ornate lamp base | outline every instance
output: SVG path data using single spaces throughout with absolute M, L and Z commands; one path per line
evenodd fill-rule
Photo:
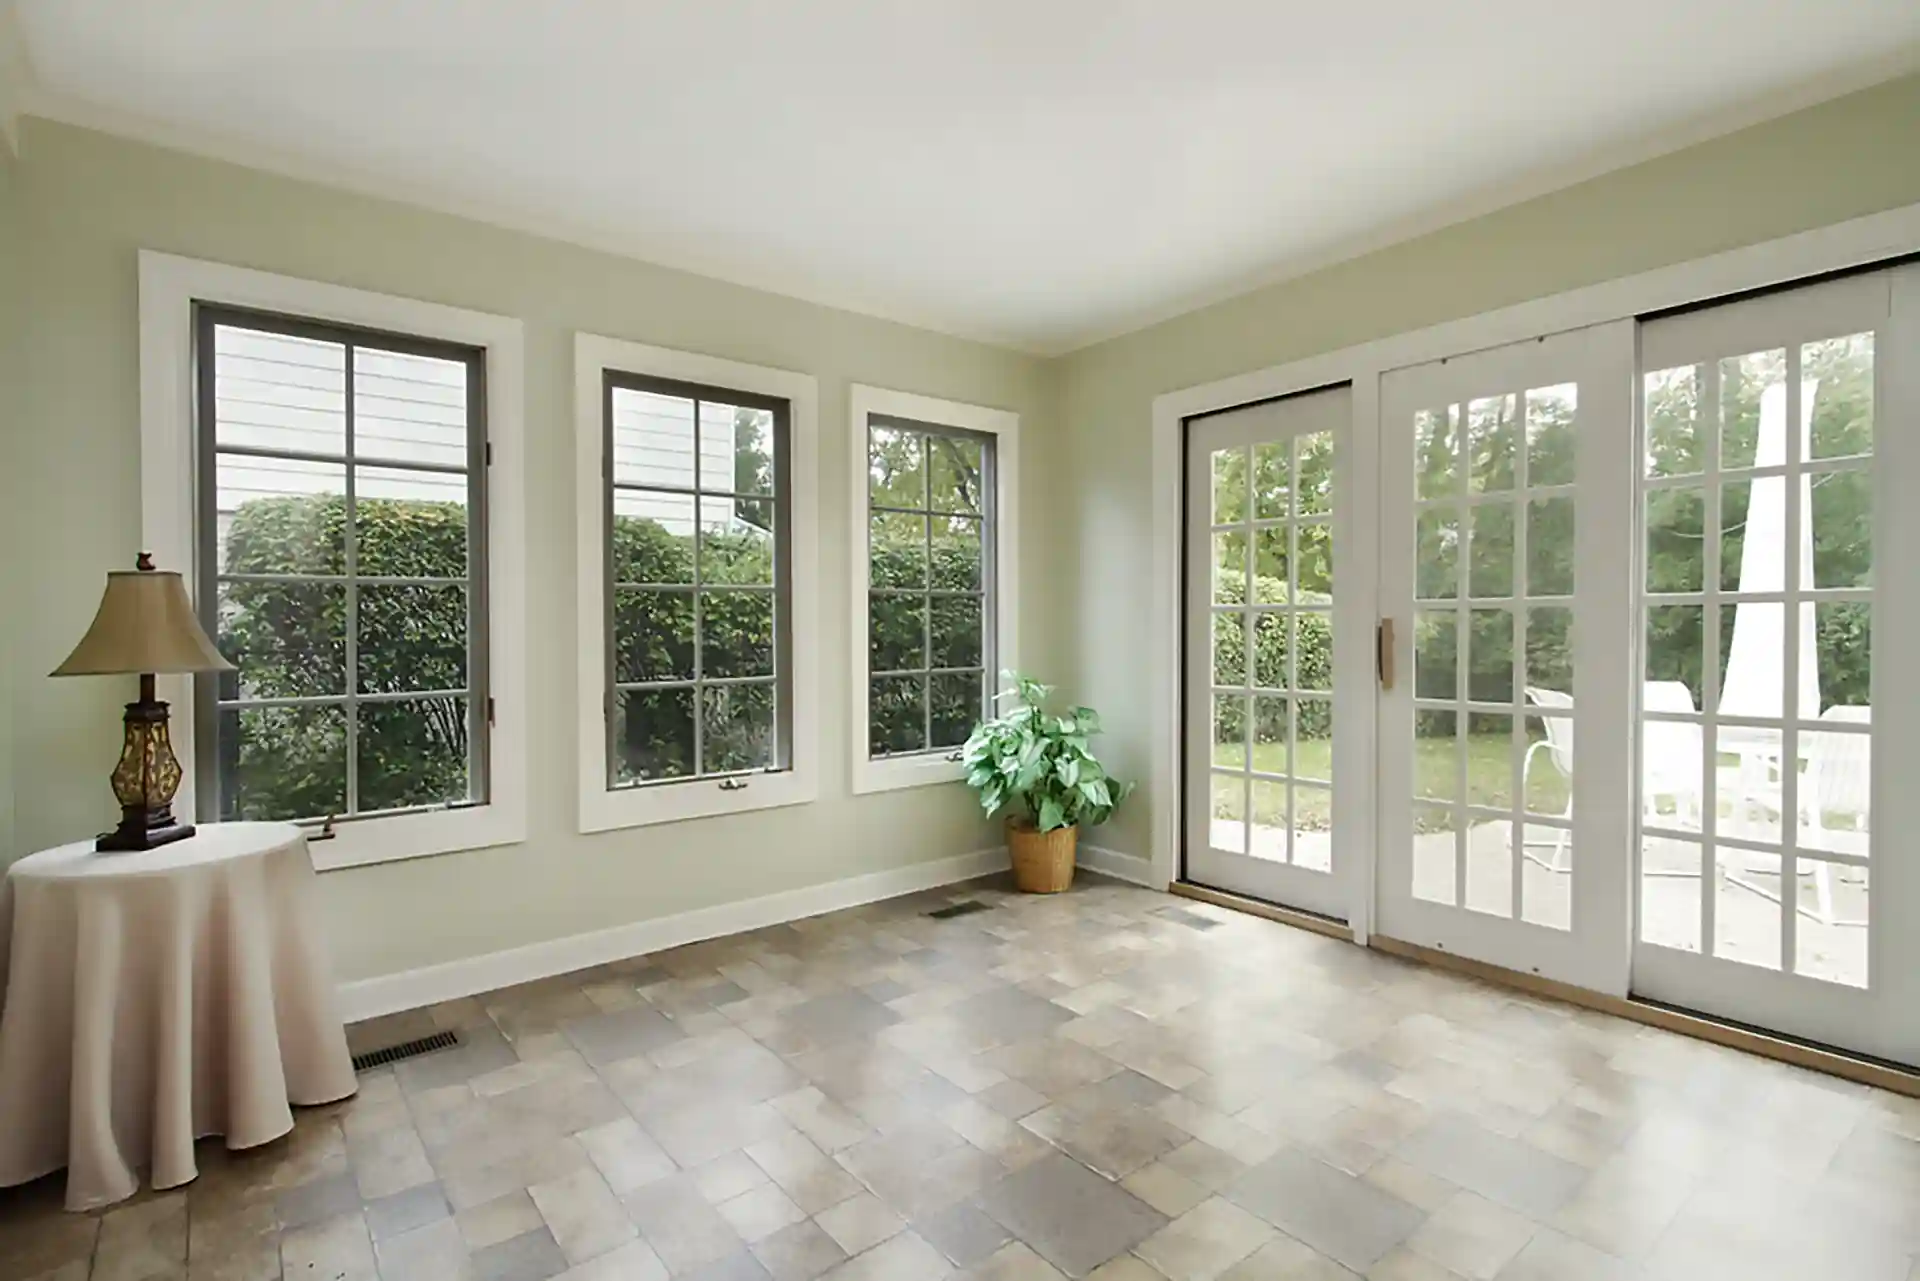
M 170 807 L 183 773 L 170 745 L 168 704 L 155 698 L 154 677 L 142 674 L 140 700 L 125 705 L 123 753 L 110 779 L 122 812 L 121 822 L 113 831 L 100 835 L 96 842 L 96 851 L 134 851 L 150 849 L 193 836 L 195 827 L 175 822 Z

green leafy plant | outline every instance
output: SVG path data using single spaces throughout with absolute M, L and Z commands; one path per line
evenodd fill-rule
M 1053 688 L 1011 671 L 1003 673 L 1016 687 L 997 696 L 1013 704 L 1000 715 L 977 726 L 962 750 L 969 786 L 975 789 L 989 817 L 1010 805 L 1042 832 L 1070 826 L 1091 826 L 1105 821 L 1132 786 L 1110 777 L 1089 746 L 1090 737 L 1099 732 L 1099 717 L 1092 709 L 1076 706 L 1063 715 L 1049 714 L 1044 705 Z

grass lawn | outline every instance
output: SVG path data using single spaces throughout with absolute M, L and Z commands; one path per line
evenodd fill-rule
M 1331 793 L 1324 783 L 1331 778 L 1331 739 L 1319 738 L 1298 741 L 1295 748 L 1295 769 L 1288 771 L 1286 744 L 1258 744 L 1253 747 L 1253 769 L 1257 772 L 1304 780 L 1295 790 L 1295 830 L 1329 830 L 1331 823 Z M 1501 809 L 1511 808 L 1514 792 L 1513 772 L 1516 756 L 1510 736 L 1484 733 L 1466 737 L 1467 803 Z M 1416 796 L 1451 798 L 1456 791 L 1457 745 L 1453 739 L 1421 739 L 1415 745 Z M 1527 811 L 1557 817 L 1565 811 L 1569 782 L 1551 763 L 1548 752 L 1537 753 L 1528 783 Z M 1286 786 L 1253 780 L 1254 823 L 1262 826 L 1285 827 Z M 1239 817 L 1240 783 L 1230 775 L 1214 775 L 1214 814 L 1225 819 Z M 1216 750 L 1215 766 L 1236 770 L 1244 760 L 1244 749 L 1230 745 Z M 1436 815 L 1419 825 L 1421 830 L 1450 830 L 1452 824 Z

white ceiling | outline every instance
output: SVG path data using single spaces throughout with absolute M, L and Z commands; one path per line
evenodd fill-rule
M 16 0 L 35 83 L 28 109 L 137 131 L 770 289 L 1038 351 L 1060 351 L 1904 69 L 1920 48 L 1920 2 L 1900 0 L 598 0 Z

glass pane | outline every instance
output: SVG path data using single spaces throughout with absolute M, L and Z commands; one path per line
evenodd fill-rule
M 1528 446 L 1528 482 L 1533 486 L 1572 484 L 1576 477 L 1576 439 L 1574 433 L 1577 404 L 1577 384 L 1568 384 L 1529 390 L 1526 394 L 1526 427 Z
M 875 595 L 869 598 L 869 669 L 874 672 L 917 670 L 927 667 L 926 649 L 927 599 L 917 595 Z
M 1500 598 L 1512 596 L 1514 587 L 1514 505 L 1504 502 L 1495 502 L 1471 508 L 1471 568 L 1469 578 L 1469 595 L 1476 598 Z
M 1869 875 L 1867 868 L 1802 858 L 1797 859 L 1797 904 L 1795 971 L 1804 976 L 1866 989 L 1869 979 L 1868 917 Z
M 1299 698 L 1294 701 L 1295 737 L 1292 774 L 1297 778 L 1326 783 L 1332 783 L 1333 704 L 1330 700 L 1322 698 Z
M 1516 481 L 1516 401 L 1512 394 L 1476 399 L 1469 403 L 1469 488 L 1473 492 L 1511 491 Z
M 223 454 L 216 457 L 215 470 L 219 569 L 224 573 L 273 574 L 342 574 L 345 567 L 345 469 L 343 465 Z
M 1459 517 L 1454 510 L 1427 509 L 1420 511 L 1417 518 L 1416 545 L 1416 598 L 1427 600 L 1452 599 L 1458 596 L 1458 569 L 1460 530 Z
M 1288 731 L 1289 701 L 1285 696 L 1259 695 L 1252 699 L 1252 753 L 1251 768 L 1257 772 L 1285 776 L 1296 772 L 1288 751 Z
M 1505 703 L 1513 701 L 1513 614 L 1503 609 L 1471 610 L 1471 630 L 1468 651 L 1468 696 L 1472 701 Z
M 1297 782 L 1293 786 L 1293 810 L 1291 840 L 1291 855 L 1294 865 L 1313 871 L 1330 872 L 1332 863 L 1332 792 L 1328 788 Z
M 615 583 L 646 584 L 691 584 L 694 580 L 693 532 L 695 521 L 695 499 L 690 495 L 618 490 L 613 493 L 613 525 L 610 544 L 611 572 Z
M 365 576 L 463 578 L 468 575 L 468 480 L 466 476 L 362 466 L 355 468 L 355 573 Z
M 727 498 L 700 498 L 701 534 L 699 548 L 699 573 L 702 584 L 746 584 L 771 585 L 775 580 L 774 539 L 771 501 L 744 501 Z
M 1286 525 L 1257 528 L 1254 532 L 1255 563 L 1254 598 L 1258 604 L 1285 604 L 1291 600 L 1290 579 L 1290 531 Z
M 701 675 L 710 678 L 772 676 L 774 672 L 774 598 L 772 592 L 755 590 L 701 590 L 698 604 L 701 645 Z
M 977 439 L 956 437 L 942 434 L 929 434 L 926 446 L 930 465 L 929 478 L 931 506 L 934 511 L 981 514 L 983 500 L 983 442 Z
M 354 351 L 354 452 L 359 457 L 465 466 L 469 452 L 467 389 L 469 366 L 460 360 L 358 347 Z
M 1864 857 L 1870 853 L 1871 775 L 1871 734 L 1824 730 L 1803 732 L 1798 736 L 1802 766 L 1798 802 L 1801 818 L 1798 843 L 1803 848 L 1845 853 Z M 1834 707 L 1822 719 L 1827 722 L 1856 724 L 1865 729 L 1869 716 L 1868 708 Z
M 1299 690 L 1332 692 L 1333 686 L 1333 625 L 1331 612 L 1322 610 L 1299 611 L 1295 616 L 1295 668 L 1292 687 Z
M 1555 694 L 1571 697 L 1574 693 L 1573 632 L 1573 611 L 1568 606 L 1531 607 L 1527 612 L 1526 649 L 1526 683 L 1530 691 L 1543 691 L 1538 702 Z
M 1871 604 L 1864 602 L 1842 602 L 1801 608 L 1814 608 L 1816 619 L 1817 676 L 1823 713 L 1834 707 L 1868 708 L 1871 704 Z
M 1643 839 L 1640 887 L 1640 938 L 1646 943 L 1696 953 L 1700 951 L 1701 902 L 1700 891 L 1706 865 L 1703 847 L 1689 842 L 1649 837 Z
M 1457 717 L 1452 711 L 1415 711 L 1414 775 L 1415 795 L 1424 799 L 1450 801 L 1459 794 L 1460 744 L 1456 733 Z
M 358 706 L 357 776 L 359 813 L 443 804 L 470 799 L 468 699 L 442 698 L 363 703 Z
M 1245 854 L 1248 848 L 1247 839 L 1248 780 L 1245 775 L 1216 773 L 1211 776 L 1212 802 L 1208 839 L 1210 847 L 1222 851 Z
M 1222 604 L 1240 604 L 1246 601 L 1247 545 L 1247 530 L 1216 531 L 1212 535 L 1213 601 Z
M 1246 685 L 1249 679 L 1246 639 L 1246 617 L 1238 612 L 1217 612 L 1212 615 L 1213 681 L 1215 685 L 1238 686 Z
M 930 746 L 937 749 L 957 747 L 964 744 L 982 717 L 984 673 L 943 673 L 931 677 L 930 686 L 932 734 Z
M 1512 820 L 1470 815 L 1466 833 L 1467 847 L 1466 882 L 1463 904 L 1468 910 L 1496 917 L 1511 918 L 1513 911 L 1513 881 Z
M 1536 596 L 1571 596 L 1575 590 L 1575 500 L 1569 496 L 1530 501 L 1528 505 L 1527 557 L 1528 564 L 1527 593 Z
M 228 699 L 302 697 L 343 694 L 346 689 L 345 631 L 346 593 L 345 584 L 258 581 L 220 584 L 216 642 L 221 653 L 240 670 L 219 676 L 220 697 Z
M 613 479 L 616 485 L 633 484 L 692 490 L 696 482 L 694 416 L 694 403 L 690 398 L 617 387 L 612 392 Z
M 1284 782 L 1259 779 L 1253 779 L 1250 786 L 1252 823 L 1249 852 L 1252 857 L 1284 863 L 1289 857 L 1288 785 Z
M 1721 725 L 1715 729 L 1716 777 L 1716 801 L 1719 812 L 1718 829 L 1723 835 L 1776 845 L 1784 839 L 1781 818 L 1782 790 L 1781 731 Z
M 623 691 L 614 696 L 612 783 L 616 786 L 659 779 L 688 777 L 694 773 L 694 747 L 693 692 L 690 688 Z
M 622 683 L 693 679 L 694 675 L 694 616 L 693 593 L 686 591 L 615 589 L 613 596 L 614 679 Z
M 1646 720 L 1641 725 L 1642 819 L 1649 826 L 1692 832 L 1701 831 L 1705 799 L 1703 726 L 1693 722 Z M 1648 710 L 1658 710 L 1651 687 L 1647 699 Z
M 1646 431 L 1645 474 L 1649 477 L 1692 475 L 1704 471 L 1704 453 L 1699 426 L 1700 391 L 1699 366 L 1685 366 L 1646 374 L 1644 380 Z
M 1720 869 L 1715 892 L 1714 956 L 1775 971 L 1781 967 L 1780 908 L 1780 860 L 1778 855 L 1720 847 Z
M 769 684 L 706 686 L 701 690 L 702 714 L 702 772 L 712 773 L 771 768 L 774 763 L 774 729 L 775 687 Z
M 927 747 L 926 715 L 927 711 L 928 678 L 924 676 L 875 677 L 870 683 L 869 700 L 869 752 L 874 757 L 921 751 Z
M 1473 713 L 1468 716 L 1469 732 L 1467 741 L 1468 801 L 1475 805 L 1497 809 L 1514 808 L 1513 765 L 1513 715 Z
M 1802 348 L 1802 385 L 1813 384 L 1813 410 L 1810 432 L 1810 457 L 1818 459 L 1871 454 L 1873 447 L 1874 371 L 1874 334 L 1866 333 L 1806 344 Z
M 327 455 L 345 455 L 345 347 L 339 343 L 228 325 L 214 327 L 215 365 L 215 444 Z
M 1457 853 L 1459 836 L 1456 815 L 1450 808 L 1413 805 L 1413 820 L 1411 894 L 1415 899 L 1449 905 L 1457 903 Z
M 1303 435 L 1297 439 L 1298 461 L 1295 495 L 1298 513 L 1304 515 L 1326 514 L 1332 510 L 1335 475 L 1336 448 L 1334 434 L 1329 431 Z
M 1291 471 L 1291 440 L 1260 443 L 1253 447 L 1254 481 L 1256 502 L 1254 516 L 1261 519 L 1282 518 L 1290 515 Z M 1216 513 L 1216 522 L 1225 519 Z
M 1452 700 L 1458 697 L 1458 620 L 1455 612 L 1421 611 L 1416 613 L 1414 627 L 1414 657 L 1415 697 Z
M 222 709 L 217 736 L 222 820 L 287 820 L 346 814 L 346 713 L 343 705 Z
M 467 664 L 469 640 L 467 593 L 464 585 L 416 585 L 360 584 L 357 589 L 356 656 L 357 689 L 363 693 L 386 693 L 464 690 L 467 686 Z
M 869 553 L 871 586 L 885 588 L 925 588 L 927 579 L 927 517 L 894 513 L 881 513 L 870 516 Z
M 916 431 L 874 425 L 869 431 L 869 501 L 871 506 L 925 510 L 927 504 L 926 474 L 924 464 L 924 436 Z
M 700 407 L 700 486 L 703 490 L 769 496 L 774 490 L 774 415 L 770 410 L 702 401 Z
M 1759 592 L 1784 590 L 1786 540 L 1785 477 L 1774 477 L 1751 481 L 1728 482 L 1722 486 L 1721 510 L 1720 585 L 1723 591 Z
M 1704 499 L 1700 487 L 1683 487 L 1651 491 L 1646 495 L 1647 591 L 1659 593 L 1696 592 L 1704 589 Z
M 1819 588 L 1865 587 L 1871 585 L 1872 553 L 1872 478 L 1866 471 L 1845 471 L 1814 476 L 1807 482 L 1811 487 L 1812 584 Z
M 1325 521 L 1302 521 L 1296 525 L 1294 567 L 1296 590 L 1295 600 L 1300 603 L 1331 603 L 1333 587 L 1332 526 Z
M 974 518 L 954 516 L 935 516 L 931 520 L 932 552 L 930 585 L 937 590 L 978 592 L 983 588 L 983 549 L 981 521 Z
M 1247 520 L 1247 485 L 1248 451 L 1244 446 L 1214 451 L 1211 456 L 1212 468 L 1212 499 L 1211 522 L 1217 526 Z
M 1290 688 L 1291 676 L 1288 665 L 1290 648 L 1289 641 L 1289 621 L 1286 613 L 1279 611 L 1257 611 L 1252 614 L 1252 629 L 1255 648 L 1253 678 L 1255 686 L 1271 689 Z
M 1720 364 L 1720 468 L 1724 470 L 1754 466 L 1777 465 L 1785 462 L 1785 350 L 1775 350 L 1721 359 Z M 1767 401 L 1772 400 L 1770 432 L 1763 432 L 1763 409 Z
M 1575 723 L 1572 717 L 1563 715 L 1531 715 L 1524 722 L 1528 739 L 1527 754 L 1523 761 L 1524 809 L 1529 813 L 1560 818 L 1570 818 Z M 1546 840 L 1557 845 L 1564 845 L 1555 832 L 1549 831 Z M 1530 832 L 1529 845 L 1537 843 Z
M 1215 766 L 1239 770 L 1247 767 L 1248 717 L 1248 698 L 1244 694 L 1216 694 L 1213 699 L 1213 743 L 1210 762 Z
M 1664 710 L 1699 710 L 1703 704 L 1704 608 L 1696 605 L 1648 606 L 1644 652 L 1644 678 L 1648 685 L 1647 704 L 1651 709 L 1654 700 L 1653 687 L 1660 684 L 1670 687 L 1661 696 L 1668 705 Z M 1685 698 L 1685 707 L 1675 706 L 1683 693 Z
M 977 596 L 934 597 L 930 602 L 930 666 L 937 668 L 973 668 L 981 665 L 983 646 L 982 599 Z
M 1784 606 L 1777 603 L 1746 603 L 1722 606 L 1719 636 L 1721 670 L 1718 710 L 1722 716 L 1777 718 L 1783 716 L 1784 642 Z M 1799 682 L 1809 709 L 1815 704 L 1810 685 L 1817 667 L 1814 660 L 1803 661 Z M 1801 654 L 1806 655 L 1809 647 L 1803 645 Z
M 1454 498 L 1458 493 L 1460 484 L 1459 456 L 1461 445 L 1459 438 L 1459 405 L 1445 408 L 1419 411 L 1415 416 L 1414 427 L 1416 462 L 1416 497 L 1425 500 Z

